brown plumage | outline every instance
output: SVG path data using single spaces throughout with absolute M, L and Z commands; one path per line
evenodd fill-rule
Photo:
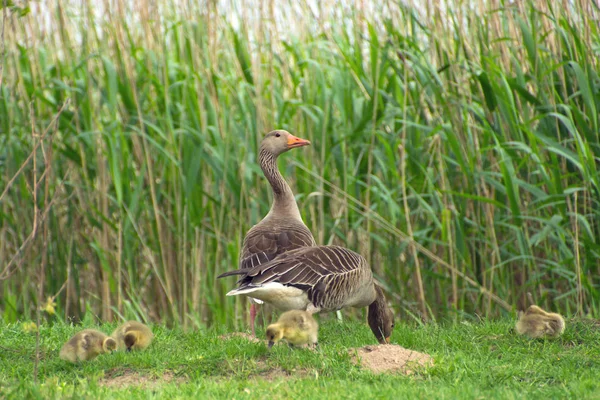
M 549 313 L 535 305 L 531 305 L 525 312 L 521 312 L 517 323 L 516 324 L 516 330 L 518 334 L 526 335 L 532 338 L 557 337 L 563 333 L 565 328 L 565 323 L 563 317 L 555 313 Z
M 59 355 L 61 359 L 72 362 L 91 360 L 101 354 L 110 352 L 117 349 L 117 343 L 113 338 L 109 337 L 102 332 L 92 329 L 87 329 L 77 333 L 68 341 L 64 345 L 61 350 Z
M 277 167 L 277 159 L 279 155 L 293 148 L 309 145 L 309 141 L 298 138 L 283 130 L 276 130 L 267 134 L 262 141 L 259 150 L 259 164 L 272 189 L 273 195 L 273 202 L 269 213 L 257 224 L 248 231 L 244 239 L 240 255 L 239 269 L 250 269 L 272 260 L 279 255 L 287 251 L 302 247 L 316 245 L 313 235 L 303 222 L 292 191 Z M 256 314 L 256 306 L 253 301 L 251 305 L 250 323 L 253 336 L 255 334 L 254 322 Z
M 372 271 L 364 257 L 346 248 L 338 246 L 312 246 L 289 251 L 269 262 L 251 269 L 242 269 L 225 273 L 219 276 L 242 275 L 238 282 L 238 288 L 231 291 L 226 295 L 247 295 L 269 303 L 281 310 L 305 310 L 313 313 L 321 311 L 332 311 L 347 307 L 369 307 L 368 318 L 370 327 L 380 344 L 388 342 L 394 326 L 394 316 L 387 304 L 381 288 L 374 282 Z
M 268 326 L 266 332 L 269 348 L 281 340 L 286 340 L 290 345 L 301 346 L 309 344 L 316 347 L 318 340 L 318 324 L 312 315 L 306 311 L 296 310 L 292 310 L 282 314 L 277 322 Z
M 120 349 L 124 349 L 128 351 L 135 350 L 142 350 L 148 347 L 151 343 L 153 339 L 153 334 L 149 327 L 137 321 L 128 321 L 115 329 L 111 336 L 117 341 L 118 347 Z

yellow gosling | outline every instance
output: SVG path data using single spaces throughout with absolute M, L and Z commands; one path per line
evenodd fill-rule
M 87 329 L 79 332 L 70 339 L 62 348 L 59 355 L 61 359 L 75 363 L 74 362 L 91 360 L 101 354 L 110 352 L 116 350 L 117 346 L 116 341 L 112 338 L 99 331 L 91 329 Z
M 549 313 L 535 305 L 531 305 L 525 312 L 521 313 L 518 321 L 516 324 L 516 331 L 521 335 L 526 335 L 532 338 L 557 337 L 563 333 L 565 328 L 565 322 L 562 316 L 556 313 Z
M 281 315 L 277 323 L 272 324 L 267 327 L 266 334 L 269 348 L 282 339 L 287 341 L 291 345 L 296 346 L 309 345 L 316 346 L 318 342 L 318 324 L 312 315 L 306 311 L 294 310 L 285 312 Z
M 151 343 L 153 339 L 153 334 L 149 327 L 137 321 L 128 321 L 120 326 L 110 335 L 117 341 L 118 347 L 121 350 L 125 349 L 127 351 L 146 349 Z

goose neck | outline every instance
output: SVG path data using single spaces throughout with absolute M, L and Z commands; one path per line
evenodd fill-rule
M 388 320 L 393 319 L 393 317 L 389 308 L 382 290 L 377 284 L 374 284 L 374 301 L 369 305 L 367 318 L 369 326 L 379 342 L 384 344 L 387 340 L 386 339 L 392 333 L 386 331 L 386 327 Z
M 259 164 L 272 189 L 273 195 L 273 201 L 269 216 L 280 216 L 293 217 L 301 220 L 300 214 L 292 190 L 280 172 L 277 165 L 277 156 L 271 152 L 261 148 L 259 155 Z

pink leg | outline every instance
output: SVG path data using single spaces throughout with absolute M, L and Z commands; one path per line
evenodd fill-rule
M 257 313 L 256 304 L 254 303 L 252 303 L 250 307 L 250 325 L 252 333 L 253 336 L 256 337 L 255 330 L 255 320 Z

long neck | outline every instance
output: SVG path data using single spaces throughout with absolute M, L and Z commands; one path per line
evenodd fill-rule
M 381 312 L 387 308 L 386 298 L 380 286 L 376 282 L 373 285 L 373 302 L 369 306 L 369 311 L 375 314 Z
M 374 284 L 375 300 L 369 305 L 367 318 L 369 326 L 379 342 L 384 344 L 386 336 L 392 333 L 390 332 L 385 332 L 386 319 L 389 318 L 388 314 L 390 313 L 385 297 L 381 288 L 376 284 Z
M 268 216 L 283 216 L 301 219 L 300 213 L 295 200 L 292 190 L 279 171 L 277 165 L 277 156 L 265 149 L 261 149 L 259 155 L 259 160 L 260 166 L 265 176 L 271 185 L 274 197 L 271 209 Z

